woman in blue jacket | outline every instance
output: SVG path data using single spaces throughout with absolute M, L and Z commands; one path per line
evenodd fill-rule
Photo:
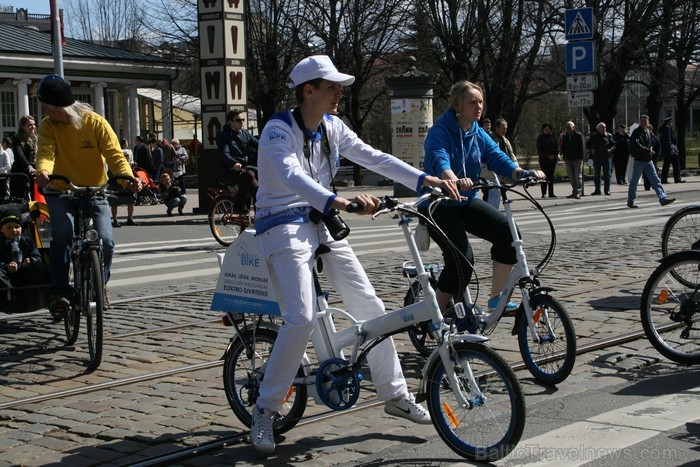
M 488 306 L 490 310 L 497 306 L 501 292 L 516 260 L 512 239 L 505 214 L 476 197 L 477 191 L 471 188 L 479 179 L 482 161 L 492 171 L 498 175 L 515 179 L 531 176 L 541 179 L 546 178 L 541 171 L 527 171 L 521 168 L 504 153 L 487 133 L 478 125 L 484 107 L 483 92 L 479 86 L 468 81 L 460 81 L 451 88 L 449 98 L 449 107 L 430 130 L 425 142 L 424 169 L 426 173 L 455 182 L 462 196 L 469 198 L 462 202 L 451 201 L 442 203 L 434 211 L 433 218 L 449 239 L 467 257 L 459 259 L 461 264 L 455 264 L 450 254 L 445 256 L 445 266 L 438 280 L 437 299 L 443 309 L 452 297 L 459 292 L 456 268 L 460 268 L 466 273 L 468 282 L 473 270 L 473 254 L 467 233 L 488 241 L 492 244 L 491 255 L 493 262 L 493 278 Z M 444 252 L 447 246 L 436 236 L 431 235 Z M 518 306 L 509 301 L 507 311 L 515 310 Z

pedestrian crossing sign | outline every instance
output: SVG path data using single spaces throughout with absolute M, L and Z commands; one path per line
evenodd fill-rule
M 589 40 L 593 38 L 593 34 L 595 30 L 595 19 L 592 8 L 588 7 L 589 8 L 567 9 L 565 12 L 565 40 Z

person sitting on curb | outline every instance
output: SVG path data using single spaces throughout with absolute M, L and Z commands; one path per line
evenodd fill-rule
M 168 216 L 172 216 L 172 210 L 177 207 L 179 215 L 183 215 L 183 209 L 187 202 L 187 198 L 185 194 L 182 194 L 180 187 L 172 183 L 172 179 L 168 173 L 163 173 L 160 177 L 159 191 L 167 207 L 166 212 Z

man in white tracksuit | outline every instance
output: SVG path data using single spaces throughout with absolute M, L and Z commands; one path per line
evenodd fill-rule
M 430 176 L 366 144 L 336 116 L 343 86 L 353 84 L 355 77 L 338 72 L 328 56 L 311 56 L 299 62 L 290 74 L 290 87 L 295 89 L 299 107 L 273 116 L 261 133 L 258 158 L 259 182 L 255 228 L 258 247 L 268 261 L 284 319 L 267 365 L 253 417 L 250 437 L 254 447 L 263 453 L 271 453 L 275 447 L 272 429 L 274 411 L 278 410 L 296 374 L 315 322 L 315 295 L 312 277 L 314 254 L 319 245 L 324 244 L 331 250 L 323 256 L 325 276 L 342 297 L 347 311 L 358 319 L 366 320 L 384 313 L 384 305 L 377 296 L 357 258 L 346 240 L 333 238 L 321 216 L 330 214 L 335 209 L 345 212 L 351 201 L 336 195 L 330 189 L 342 155 L 350 160 L 418 191 L 423 187 L 439 187 L 456 200 L 458 193 L 453 183 Z M 368 354 L 368 363 L 379 399 L 385 401 L 385 412 L 424 424 L 431 423 L 429 415 L 408 390 L 392 339 L 386 339 Z M 362 194 L 353 199 L 362 206 L 362 214 L 371 214 L 379 207 L 380 199 L 368 194 Z

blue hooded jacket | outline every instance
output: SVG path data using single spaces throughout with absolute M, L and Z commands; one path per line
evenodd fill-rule
M 500 149 L 496 143 L 475 121 L 466 133 L 460 127 L 452 109 L 448 109 L 437 121 L 428 133 L 424 146 L 424 171 L 428 174 L 441 178 L 441 174 L 446 170 L 451 170 L 460 178 L 470 178 L 477 184 L 481 171 L 482 160 L 490 170 L 503 177 L 511 177 L 513 172 L 518 166 Z M 472 190 L 460 193 L 472 199 L 476 196 L 477 190 Z

